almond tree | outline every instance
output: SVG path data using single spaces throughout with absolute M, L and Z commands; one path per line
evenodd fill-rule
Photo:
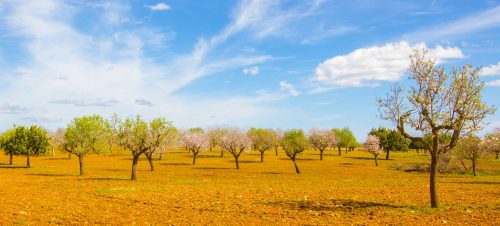
M 283 131 L 279 129 L 275 129 L 277 130 L 272 130 L 273 132 L 273 146 L 275 150 L 275 155 L 278 155 L 278 150 L 281 145 L 281 141 L 283 137 Z
M 496 156 L 496 157 L 494 158 L 499 159 L 500 147 L 500 128 L 494 128 L 492 133 L 488 134 L 486 134 L 484 141 L 484 148 L 485 148 L 490 152 Z
M 483 121 L 485 117 L 495 112 L 495 108 L 487 106 L 483 101 L 481 95 L 484 85 L 480 80 L 480 70 L 469 64 L 458 69 L 453 68 L 451 72 L 446 72 L 444 67 L 436 65 L 435 61 L 428 58 L 425 51 L 416 51 L 410 56 L 409 79 L 413 84 L 406 90 L 397 85 L 388 93 L 386 98 L 377 99 L 381 118 L 392 121 L 403 136 L 414 141 L 420 141 L 430 148 L 431 161 L 430 168 L 430 193 L 431 205 L 434 209 L 439 206 L 436 183 L 437 168 L 440 156 L 444 154 L 455 147 L 460 136 L 469 133 L 480 130 L 484 125 Z M 451 134 L 451 139 L 447 142 L 442 144 L 440 149 L 439 137 L 447 133 Z M 409 134 L 406 130 L 406 125 L 419 132 L 419 136 Z M 424 139 L 427 134 L 432 138 L 430 142 Z
M 378 155 L 382 153 L 383 152 L 383 148 L 381 146 L 380 141 L 378 137 L 374 135 L 368 135 L 365 145 L 366 145 L 369 152 L 374 155 L 375 162 L 376 166 L 378 166 L 378 162 L 377 161 Z
M 320 151 L 320 160 L 323 160 L 323 152 L 329 148 L 334 146 L 337 142 L 337 138 L 334 133 L 330 130 L 322 130 L 314 128 L 309 131 L 309 141 L 312 146 L 316 149 Z
M 260 159 L 261 163 L 262 163 L 264 159 L 264 152 L 272 148 L 275 141 L 275 134 L 272 130 L 268 129 L 257 128 L 250 128 L 247 133 L 252 142 L 252 148 L 255 150 L 260 152 Z
M 165 138 L 166 137 L 162 135 L 164 130 L 168 128 L 167 121 L 160 119 L 155 119 L 148 123 L 139 116 L 126 118 L 125 120 L 119 120 L 117 132 L 117 137 L 121 146 L 129 150 L 133 157 L 131 179 L 136 181 L 136 169 L 139 158 L 142 154 L 155 149 L 161 146 Z
M 146 151 L 144 153 L 150 165 L 150 170 L 154 172 L 153 155 L 162 154 L 166 149 L 174 144 L 177 134 L 177 129 L 173 125 L 173 123 L 162 118 L 157 118 L 149 121 L 149 127 L 148 142 L 151 147 Z
M 109 122 L 97 114 L 91 116 L 86 116 L 75 118 L 72 121 L 66 128 L 63 137 L 63 144 L 62 142 L 63 149 L 69 153 L 77 156 L 79 160 L 79 165 L 80 175 L 84 175 L 84 157 L 89 153 L 94 153 L 98 154 L 108 152 L 108 138 L 111 133 L 111 128 Z
M 232 154 L 235 159 L 236 167 L 236 169 L 239 169 L 239 158 L 241 154 L 249 149 L 251 145 L 251 141 L 245 133 L 239 129 L 235 128 L 229 128 L 222 137 L 222 148 Z
M 221 146 L 222 138 L 226 130 L 225 128 L 211 128 L 207 130 L 207 135 L 209 142 L 209 148 L 211 152 L 212 150 L 212 149 L 218 146 L 219 147 Z M 224 156 L 224 150 L 225 149 L 221 148 L 221 153 L 220 157 L 223 158 Z
M 16 126 L 2 135 L 0 143 L 3 149 L 10 155 L 19 155 L 26 156 L 26 167 L 29 168 L 31 167 L 30 157 L 45 154 L 49 146 L 49 140 L 47 136 L 47 131 L 35 125 L 28 127 L 22 126 Z M 12 162 L 12 156 L 11 159 Z
M 55 149 L 58 147 L 62 146 L 63 143 L 64 133 L 65 132 L 63 128 L 59 128 L 54 132 L 50 132 L 48 133 L 50 145 L 51 147 L 51 152 L 52 156 L 55 156 Z
M 467 168 L 463 160 L 470 160 L 472 164 L 471 165 L 472 170 L 475 177 L 476 175 L 476 169 L 478 160 L 486 154 L 487 150 L 486 146 L 486 142 L 483 141 L 478 137 L 469 133 L 468 135 L 460 139 L 459 140 L 454 150 L 458 158 L 461 162 L 463 166 L 467 169 Z
M 281 144 L 282 148 L 284 149 L 287 156 L 291 159 L 294 164 L 296 171 L 297 174 L 301 174 L 298 166 L 296 162 L 296 158 L 297 154 L 301 153 L 306 150 L 309 144 L 306 136 L 302 130 L 296 129 L 294 129 L 292 130 L 285 131 L 284 135 L 282 139 Z
M 193 156 L 193 160 L 192 164 L 195 165 L 197 155 L 210 149 L 207 148 L 210 146 L 209 138 L 206 134 L 202 132 L 192 131 L 185 131 L 181 136 L 180 140 L 180 144 L 186 148 Z

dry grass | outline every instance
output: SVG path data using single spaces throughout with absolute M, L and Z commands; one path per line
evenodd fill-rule
M 316 152 L 308 151 L 297 160 L 303 174 L 296 175 L 291 161 L 282 154 L 276 156 L 271 152 L 266 153 L 265 162 L 260 164 L 258 152 L 246 153 L 241 157 L 240 170 L 236 170 L 231 155 L 221 159 L 218 152 L 203 153 L 197 160 L 197 165 L 191 165 L 191 156 L 187 152 L 179 151 L 165 154 L 163 160 L 155 162 L 156 171 L 151 172 L 145 158 L 139 164 L 138 181 L 130 181 L 131 156 L 125 152 L 107 156 L 89 155 L 85 162 L 86 176 L 78 176 L 78 163 L 76 157 L 68 160 L 66 154 L 60 154 L 55 157 L 39 157 L 32 160 L 33 168 L 9 168 L 5 165 L 0 165 L 0 225 L 19 224 L 37 225 L 44 224 L 110 224 L 125 225 L 129 224 L 222 225 L 278 225 L 301 224 L 328 225 L 343 224 L 366 225 L 380 224 L 429 225 L 441 224 L 500 225 L 500 178 L 498 173 L 500 161 L 493 160 L 480 162 L 479 168 L 488 173 L 475 177 L 456 173 L 439 175 L 438 186 L 442 208 L 430 210 L 428 200 L 428 173 L 410 173 L 393 169 L 401 166 L 427 162 L 429 158 L 425 154 L 405 153 L 393 153 L 391 161 L 381 160 L 376 168 L 370 154 L 362 151 L 356 151 L 340 157 L 329 151 L 321 162 Z M 24 159 L 18 156 L 14 161 L 17 166 L 24 164 Z M 1 155 L 0 164 L 8 162 L 7 156 Z

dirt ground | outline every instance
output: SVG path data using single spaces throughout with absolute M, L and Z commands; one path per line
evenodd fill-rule
M 22 157 L 15 157 L 14 167 L 8 165 L 8 156 L 0 155 L 0 225 L 44 225 L 49 224 L 80 225 L 84 224 L 139 225 L 370 225 L 384 224 L 401 225 L 500 225 L 500 161 L 491 159 L 480 161 L 480 175 L 476 177 L 461 173 L 442 174 L 438 175 L 438 189 L 441 208 L 429 209 L 428 174 L 395 170 L 398 166 L 429 162 L 428 155 L 413 152 L 392 154 L 391 160 L 379 160 L 379 167 L 375 166 L 372 156 L 364 151 L 353 151 L 338 157 L 336 151 L 325 152 L 324 160 L 320 162 L 318 152 L 308 151 L 300 156 L 298 161 L 302 174 L 296 175 L 292 162 L 281 152 L 277 157 L 272 150 L 266 153 L 264 163 L 260 163 L 259 152 L 244 153 L 240 158 L 240 169 L 236 170 L 232 156 L 227 154 L 221 159 L 216 151 L 201 154 L 193 167 L 190 153 L 183 151 L 171 151 L 155 162 L 155 171 L 151 172 L 148 163 L 144 158 L 139 162 L 138 181 L 130 181 L 131 156 L 123 150 L 108 156 L 88 155 L 85 160 L 85 176 L 78 176 L 78 161 L 75 156 L 68 160 L 66 154 L 59 153 L 54 157 L 32 157 L 32 169 L 22 168 L 26 160 Z

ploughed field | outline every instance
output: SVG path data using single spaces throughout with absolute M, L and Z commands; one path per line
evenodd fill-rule
M 150 171 L 150 167 L 145 157 L 138 163 L 138 181 L 129 181 L 132 157 L 129 153 L 117 151 L 109 156 L 88 155 L 85 159 L 85 176 L 79 176 L 78 159 L 74 156 L 68 160 L 65 153 L 57 153 L 55 157 L 32 157 L 32 169 L 21 168 L 25 163 L 25 157 L 14 157 L 14 167 L 8 166 L 8 156 L 0 155 L 0 225 L 19 224 L 35 225 L 46 224 L 110 224 L 127 225 L 133 223 L 141 225 L 161 224 L 186 225 L 252 225 L 256 224 L 275 225 L 305 224 L 324 225 L 341 224 L 364 225 L 383 224 L 412 225 L 447 224 L 500 225 L 500 161 L 489 158 L 479 163 L 479 177 L 458 173 L 439 174 L 438 179 L 438 189 L 441 207 L 437 209 L 430 209 L 428 190 L 428 174 L 420 172 L 406 172 L 400 169 L 409 168 L 416 163 L 429 163 L 429 158 L 426 154 L 406 153 L 391 153 L 391 160 L 379 160 L 379 167 L 375 166 L 372 155 L 365 151 L 359 150 L 337 156 L 338 151 L 325 151 L 324 160 L 320 161 L 318 152 L 310 150 L 300 155 L 297 162 L 302 174 L 296 175 L 293 164 L 281 150 L 277 157 L 273 151 L 266 152 L 264 163 L 260 163 L 259 152 L 244 153 L 240 158 L 240 169 L 236 171 L 234 160 L 228 152 L 223 159 L 218 151 L 207 152 L 197 156 L 196 165 L 192 165 L 192 155 L 182 149 L 165 153 L 162 160 L 155 160 L 155 171 Z

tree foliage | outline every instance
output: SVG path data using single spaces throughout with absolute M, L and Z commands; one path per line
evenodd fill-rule
M 236 169 L 239 169 L 239 158 L 242 153 L 249 150 L 251 146 L 251 141 L 248 137 L 246 133 L 237 128 L 229 128 L 224 134 L 222 137 L 222 148 L 228 152 L 232 154 L 235 159 L 236 167 Z
M 377 129 L 372 129 L 369 134 L 372 135 L 377 136 L 380 142 L 381 147 L 383 148 L 386 153 L 386 158 L 388 161 L 389 157 L 390 151 L 405 151 L 408 149 L 410 141 L 400 134 L 398 130 L 393 130 L 386 128 L 380 127 Z
M 210 145 L 209 138 L 206 133 L 202 133 L 194 131 L 186 131 L 181 135 L 180 140 L 180 144 L 186 149 L 193 155 L 193 160 L 192 164 L 194 165 L 195 164 L 197 155 L 205 151 L 209 150 L 208 148 Z
M 274 131 L 270 129 L 256 128 L 250 128 L 247 132 L 247 134 L 250 139 L 252 143 L 252 148 L 255 150 L 260 152 L 261 162 L 263 162 L 264 158 L 264 154 L 267 150 L 271 149 L 276 141 L 276 135 Z
M 375 163 L 377 167 L 378 165 L 378 160 L 377 162 L 378 155 L 382 153 L 384 149 L 380 140 L 377 136 L 373 135 L 368 135 L 365 145 L 367 146 L 368 152 L 369 152 L 374 155 Z
M 377 100 L 382 118 L 393 122 L 402 135 L 411 140 L 424 142 L 426 146 L 430 147 L 431 160 L 430 181 L 430 187 L 431 207 L 439 207 L 436 186 L 436 176 L 439 157 L 455 147 L 460 136 L 481 129 L 484 125 L 483 121 L 485 117 L 493 113 L 496 108 L 487 106 L 483 101 L 481 95 L 484 85 L 480 80 L 480 70 L 469 64 L 458 69 L 454 67 L 450 72 L 446 72 L 444 67 L 437 65 L 435 60 L 429 59 L 425 51 L 416 51 L 410 56 L 409 79 L 412 83 L 409 88 L 405 89 L 397 85 L 387 94 L 386 98 L 381 98 Z M 439 137 L 447 132 L 451 135 L 451 141 L 439 144 Z M 406 130 L 407 125 L 422 134 L 419 136 L 410 135 Z M 431 142 L 424 139 L 427 134 L 433 138 Z
M 99 115 L 92 115 L 90 116 L 86 116 L 75 118 L 72 121 L 66 128 L 64 133 L 62 145 L 65 151 L 75 155 L 79 158 L 80 170 L 80 175 L 84 175 L 84 157 L 89 153 L 94 153 L 98 154 L 108 152 L 109 148 L 108 138 L 112 132 L 110 123 Z
M 4 151 L 11 156 L 16 155 L 26 156 L 26 165 L 29 169 L 31 167 L 30 156 L 36 156 L 45 154 L 49 146 L 49 139 L 47 136 L 47 131 L 36 125 L 33 125 L 29 127 L 21 126 L 15 126 L 11 129 L 2 134 L 2 136 L 0 144 Z
M 319 151 L 320 151 L 320 160 L 323 160 L 323 152 L 329 148 L 334 148 L 337 142 L 337 137 L 331 130 L 325 129 L 318 129 L 314 128 L 309 131 L 309 141 L 312 147 L 313 147 Z
M 457 145 L 454 149 L 456 155 L 466 169 L 467 169 L 466 164 L 462 161 L 467 160 L 471 161 L 471 165 L 472 171 L 474 176 L 476 176 L 476 169 L 478 160 L 486 154 L 487 150 L 485 147 L 485 143 L 478 137 L 472 134 L 468 134 L 468 135 L 462 138 L 458 141 Z
M 303 130 L 298 129 L 294 129 L 292 130 L 285 131 L 281 142 L 281 145 L 285 152 L 287 156 L 291 159 L 294 164 L 296 171 L 297 174 L 301 174 L 298 166 L 296 162 L 296 155 L 303 152 L 308 148 L 309 144 L 308 140 Z

